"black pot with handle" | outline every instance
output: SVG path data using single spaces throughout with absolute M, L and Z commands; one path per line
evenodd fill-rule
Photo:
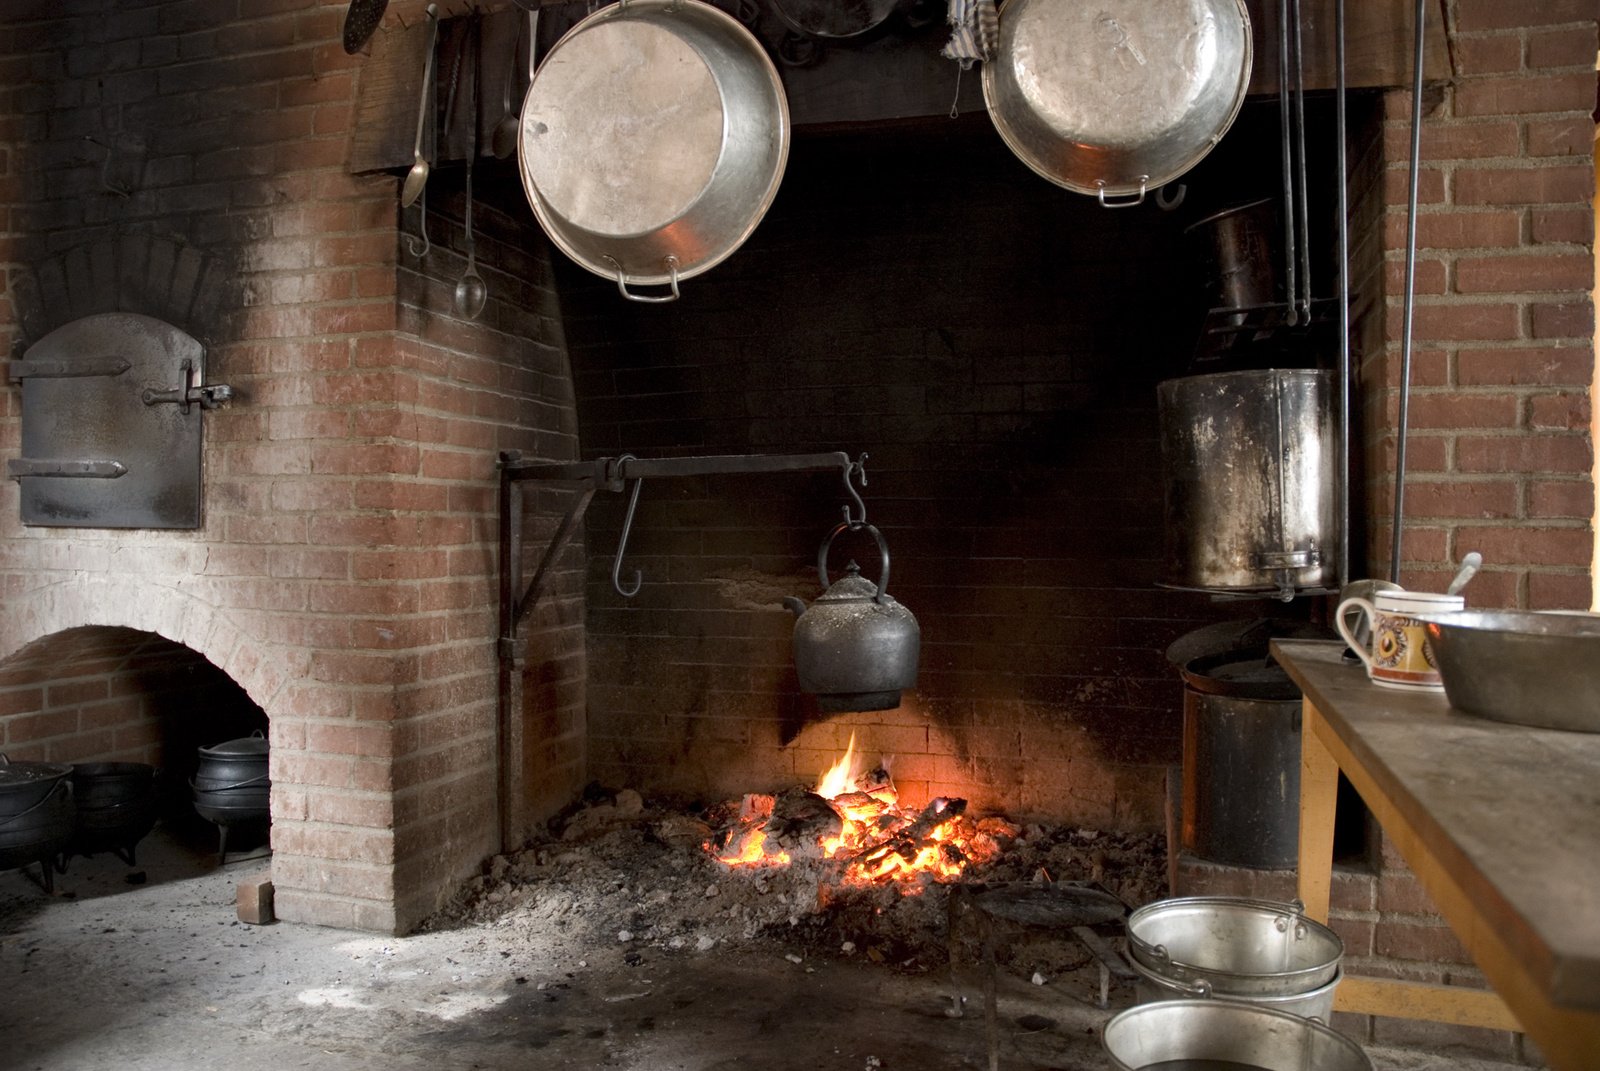
M 38 762 L 13 762 L 0 754 L 0 870 L 12 869 L 36 862 L 41 864 L 45 891 L 53 891 L 53 868 L 55 860 L 71 840 L 74 826 L 74 810 L 69 765 Z
M 219 825 L 249 821 L 265 821 L 269 815 L 270 782 L 268 775 L 268 741 L 258 734 L 198 749 L 199 761 L 193 783 L 195 808 L 202 817 Z
M 156 769 L 149 764 L 133 762 L 100 762 L 74 765 L 71 778 L 76 806 L 75 828 L 69 854 L 85 856 L 111 850 L 131 866 L 135 864 L 135 847 L 153 828 L 157 816 Z

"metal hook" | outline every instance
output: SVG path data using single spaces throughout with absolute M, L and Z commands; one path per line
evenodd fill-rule
M 853 483 L 853 477 L 858 477 L 862 486 L 866 487 L 867 481 L 864 464 L 868 456 L 864 451 L 855 462 L 847 463 L 843 472 L 846 491 L 854 502 L 859 511 L 859 516 L 852 516 L 849 504 L 845 504 L 842 508 L 845 523 L 853 529 L 866 525 L 866 511 L 864 502 Z
M 406 240 L 410 255 L 419 259 L 425 257 L 432 247 L 427 233 L 426 224 L 427 212 L 426 185 L 419 195 L 419 220 L 420 244 L 416 236 L 407 235 Z
M 632 598 L 640 589 L 642 582 L 642 571 L 635 568 L 630 588 L 625 588 L 619 578 L 627 544 L 630 536 L 642 483 L 642 477 L 632 480 L 632 488 L 621 535 L 613 563 L 611 574 L 612 584 L 617 593 L 625 598 Z M 634 460 L 633 455 L 624 454 L 617 458 L 613 471 L 620 473 L 625 462 Z

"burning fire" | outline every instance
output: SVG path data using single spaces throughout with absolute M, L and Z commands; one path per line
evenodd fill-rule
M 833 861 L 840 868 L 843 884 L 900 883 L 906 891 L 919 891 L 922 880 L 949 881 L 958 877 L 969 864 L 986 862 L 998 855 L 1001 839 L 1016 835 L 1016 827 L 999 817 L 976 821 L 965 816 L 966 800 L 938 797 L 920 811 L 902 809 L 895 786 L 882 768 L 862 771 L 853 733 L 844 754 L 823 774 L 812 792 L 746 796 L 726 840 L 706 845 L 727 866 L 786 866 L 792 862 L 792 851 Z

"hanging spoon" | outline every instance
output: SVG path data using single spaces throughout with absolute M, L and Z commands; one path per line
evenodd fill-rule
M 486 304 L 487 292 L 486 285 L 476 269 L 475 248 L 472 219 L 473 205 L 473 169 L 478 150 L 477 133 L 480 114 L 480 93 L 481 85 L 474 57 L 469 57 L 470 94 L 472 102 L 468 151 L 465 175 L 465 203 L 464 218 L 467 261 L 463 274 L 456 286 L 454 296 L 456 313 L 468 320 L 475 320 L 482 312 Z M 476 32 L 468 44 L 476 44 Z M 479 27 L 474 22 L 473 31 Z
M 1483 561 L 1482 555 L 1475 551 L 1465 555 L 1458 571 L 1448 586 L 1446 591 L 1447 595 L 1456 595 L 1460 593 L 1480 568 Z
M 429 162 L 421 151 L 429 104 L 432 98 L 432 80 L 437 33 L 437 7 L 431 3 L 426 10 L 429 26 L 426 42 L 425 64 L 418 110 L 417 130 L 414 143 L 414 162 L 403 183 L 401 195 L 401 207 L 410 207 L 420 196 L 427 182 L 430 169 Z
M 506 74 L 503 96 L 502 115 L 491 134 L 491 152 L 496 159 L 507 159 L 515 152 L 520 122 L 520 110 L 512 110 L 512 87 L 515 80 L 517 45 L 514 41 L 511 56 L 511 62 Z M 529 62 L 529 80 L 531 85 L 534 62 L 538 16 L 537 7 L 528 11 Z

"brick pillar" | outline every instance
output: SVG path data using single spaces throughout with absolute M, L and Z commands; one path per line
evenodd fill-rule
M 1449 6 L 1457 79 L 1425 97 L 1419 187 L 1415 323 L 1402 580 L 1408 587 L 1440 589 L 1464 553 L 1480 550 L 1487 565 L 1468 593 L 1475 607 L 1588 608 L 1594 547 L 1590 386 L 1593 379 L 1593 112 L 1596 101 L 1594 5 L 1586 0 L 1511 5 L 1500 0 L 1454 0 Z M 1383 99 L 1382 206 L 1384 318 L 1380 345 L 1370 347 L 1361 366 L 1369 463 L 1367 494 L 1372 575 L 1387 575 L 1401 341 L 1410 93 L 1394 90 Z

